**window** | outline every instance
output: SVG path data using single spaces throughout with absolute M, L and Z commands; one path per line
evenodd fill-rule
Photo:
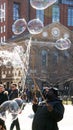
M 65 59 L 64 60 L 69 58 L 70 56 L 68 51 L 66 50 L 64 50 L 64 57 Z
M 59 22 L 60 20 L 60 10 L 58 5 L 54 5 L 52 8 L 52 22 Z
M 4 35 L 3 39 L 4 43 L 6 41 L 6 37 Z
M 3 27 L 1 25 L 1 33 L 3 33 Z
M 44 10 L 36 10 L 36 18 L 39 19 L 44 23 Z
M 2 10 L 0 14 L 0 18 L 1 16 L 0 20 L 1 24 L 3 21 L 4 13 L 3 8 L 3 4 L 1 4 L 0 9 Z
M 4 22 L 6 18 L 6 3 L 4 3 Z
M 13 20 L 16 20 L 20 18 L 20 4 L 18 3 L 14 3 L 13 8 Z
M 6 26 L 4 24 L 4 32 L 6 32 Z
M 42 66 L 44 66 L 45 68 L 47 61 L 47 51 L 46 50 L 42 50 L 41 54 L 42 58 L 41 56 L 42 60 Z
M 52 62 L 55 66 L 58 62 L 58 53 L 56 52 L 54 52 L 52 58 Z
M 62 3 L 62 0 L 59 0 L 56 2 L 61 3 Z
M 67 4 L 72 5 L 73 4 L 73 0 L 62 0 L 63 5 L 64 4 Z
M 68 7 L 68 26 L 73 26 L 73 7 Z
M 3 37 L 1 37 L 1 44 L 3 41 Z

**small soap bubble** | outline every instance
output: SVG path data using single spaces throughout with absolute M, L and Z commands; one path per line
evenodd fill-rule
M 42 21 L 41 21 L 38 19 L 34 19 L 29 21 L 27 27 L 28 25 L 28 29 L 31 34 L 38 34 L 42 32 L 43 30 L 44 25 L 43 25 Z
M 20 19 L 16 20 L 12 26 L 12 30 L 14 34 L 18 35 L 24 32 L 27 26 L 26 21 L 25 19 Z
M 57 40 L 55 46 L 57 49 L 61 50 L 65 50 L 70 48 L 71 44 L 70 40 L 69 39 L 65 39 L 61 38 L 62 39 Z

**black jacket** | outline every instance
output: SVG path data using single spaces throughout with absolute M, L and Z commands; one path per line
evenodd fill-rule
M 0 105 L 4 102 L 8 100 L 8 95 L 4 92 L 6 91 L 4 91 L 0 93 Z M 6 128 L 4 120 L 3 121 L 0 117 L 0 125 L 3 127 L 1 128 L 5 128 L 3 129 L 6 130 Z
M 62 120 L 64 112 L 64 107 L 61 101 L 57 99 L 52 100 L 51 102 L 47 102 L 50 103 L 53 107 L 53 109 L 50 113 L 49 110 L 47 108 L 46 104 L 35 105 L 37 106 L 33 105 L 35 104 L 33 104 L 32 108 L 34 108 L 34 106 L 36 107 L 36 113 L 35 113 L 32 125 L 32 130 L 58 130 L 57 122 L 61 120 Z
M 19 89 L 14 89 L 16 90 L 11 91 L 9 95 L 9 100 L 14 100 L 12 99 L 18 98 L 19 91 L 17 90 Z
M 0 105 L 4 102 L 8 100 L 8 95 L 4 92 L 6 91 L 4 91 L 0 93 Z

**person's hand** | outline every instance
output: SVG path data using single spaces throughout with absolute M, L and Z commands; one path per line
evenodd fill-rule
M 48 111 L 51 112 L 53 110 L 53 106 L 51 104 L 47 104 Z
M 38 104 L 38 99 L 36 98 L 34 98 L 32 102 L 34 104 Z

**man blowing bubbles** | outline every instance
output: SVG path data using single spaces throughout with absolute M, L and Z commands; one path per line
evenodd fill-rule
M 58 94 L 58 90 L 57 90 L 54 88 L 48 88 L 48 91 L 45 90 L 43 94 L 46 100 L 46 103 L 43 103 L 43 102 L 39 104 L 36 104 L 36 102 L 33 102 L 33 107 L 32 105 L 33 110 L 35 113 L 32 125 L 32 130 L 59 130 L 57 123 L 58 122 L 61 120 L 62 120 L 64 113 L 64 107 L 61 100 L 59 99 Z M 35 106 L 36 108 L 34 111 Z

